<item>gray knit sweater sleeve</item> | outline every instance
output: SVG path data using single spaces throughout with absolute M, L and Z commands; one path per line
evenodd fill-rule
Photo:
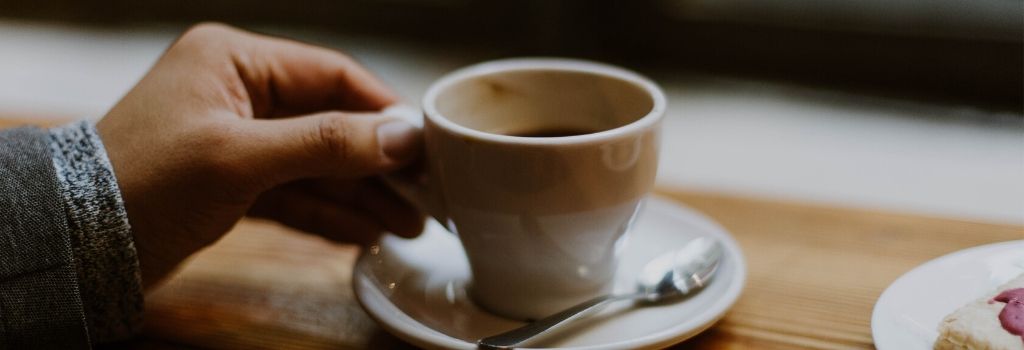
M 49 130 L 49 145 L 52 155 L 52 161 L 67 217 L 70 240 L 82 303 L 90 337 L 93 343 L 123 339 L 135 333 L 141 324 L 143 304 L 140 271 L 127 216 L 114 173 L 102 143 L 92 123 L 82 121 Z
M 68 220 L 53 165 L 49 144 L 49 133 L 42 129 L 27 127 L 12 129 L 0 130 L 0 349 L 73 349 L 87 347 L 90 343 L 81 302 L 68 228 Z

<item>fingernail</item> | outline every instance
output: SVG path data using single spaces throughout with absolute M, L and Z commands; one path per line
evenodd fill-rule
M 411 156 L 417 151 L 420 141 L 420 130 L 406 122 L 398 120 L 394 120 L 379 125 L 376 130 L 378 141 L 384 155 L 393 160 L 404 160 Z

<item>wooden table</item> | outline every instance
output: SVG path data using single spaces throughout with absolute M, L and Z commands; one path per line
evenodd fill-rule
M 988 224 L 864 210 L 820 206 L 665 188 L 658 193 L 708 214 L 735 235 L 746 256 L 749 272 L 747 287 L 733 309 L 715 327 L 676 347 L 700 349 L 861 349 L 873 347 L 870 326 L 871 309 L 884 288 L 904 272 L 930 259 L 967 247 L 1024 238 L 1024 227 Z M 357 304 L 350 284 L 353 264 L 360 248 L 336 244 L 266 221 L 244 220 L 221 241 L 190 259 L 174 278 L 148 296 L 144 336 L 113 348 L 148 348 L 317 349 L 408 348 L 412 347 L 384 332 Z M 15 123 L 0 121 L 1 126 Z

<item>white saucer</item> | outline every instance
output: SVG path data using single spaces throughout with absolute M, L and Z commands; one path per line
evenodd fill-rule
M 875 305 L 871 323 L 875 346 L 880 350 L 903 350 L 932 349 L 938 334 L 937 327 L 945 316 L 971 301 L 993 292 L 997 287 L 1024 272 L 1024 240 L 985 245 L 962 250 L 937 258 L 919 266 L 899 278 L 885 290 Z
M 356 265 L 353 284 L 358 300 L 370 315 L 388 331 L 406 341 L 424 348 L 476 349 L 476 339 L 520 326 L 521 322 L 504 319 L 480 310 L 469 300 L 465 287 L 469 278 L 469 272 L 464 252 L 456 237 L 433 222 L 422 236 L 411 241 L 392 236 L 384 237 L 378 246 L 367 249 Z M 534 346 L 553 346 L 583 349 L 631 349 L 663 347 L 689 338 L 710 327 L 735 303 L 744 285 L 746 272 L 742 254 L 733 238 L 714 222 L 693 210 L 656 198 L 648 198 L 630 234 L 617 274 L 615 287 L 617 291 L 631 290 L 634 285 L 633 278 L 645 262 L 662 253 L 678 248 L 697 236 L 711 236 L 719 239 L 724 245 L 725 255 L 716 276 L 703 292 L 678 302 L 657 306 L 629 307 L 629 303 L 620 303 L 603 310 L 598 314 L 545 339 Z

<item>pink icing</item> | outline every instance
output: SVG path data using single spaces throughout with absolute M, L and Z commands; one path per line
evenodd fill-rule
M 999 315 L 999 319 L 1003 328 L 1012 334 L 1019 335 L 1024 342 L 1024 288 L 1017 288 L 1004 291 L 995 297 L 992 301 L 1007 303 Z

